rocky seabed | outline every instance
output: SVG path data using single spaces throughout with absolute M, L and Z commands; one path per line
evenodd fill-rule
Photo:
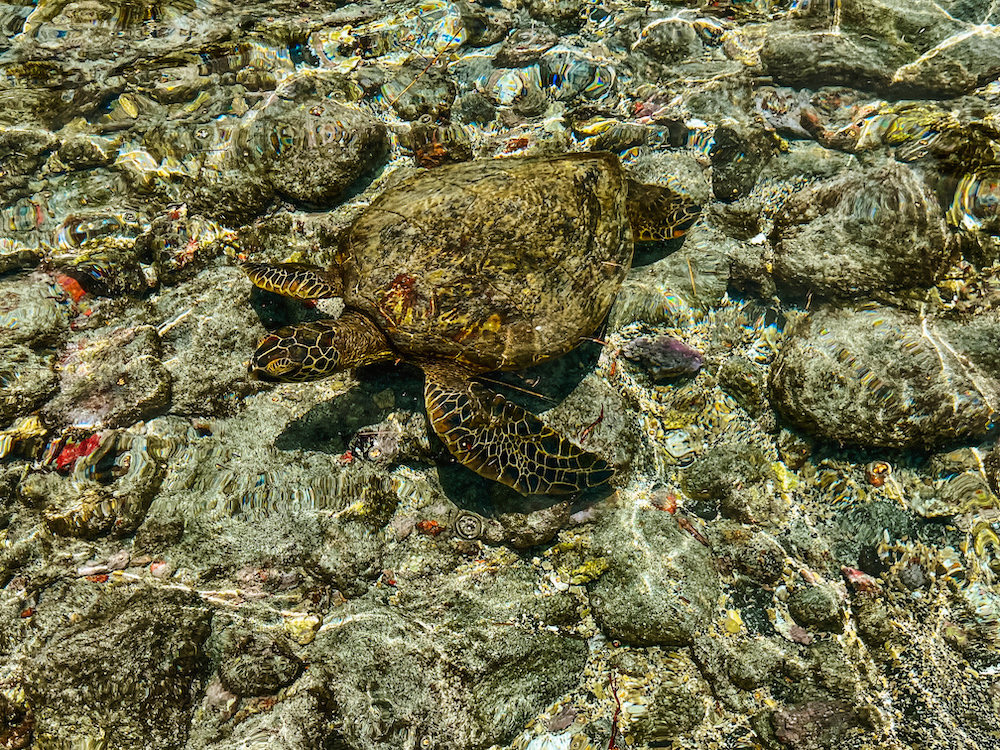
M 588 748 L 987 750 L 1000 747 L 1000 463 L 995 421 L 1000 398 L 1000 16 L 996 0 L 670 3 L 609 0 L 404 0 L 272 2 L 31 0 L 0 5 L 0 748 L 290 748 L 584 750 Z M 338 312 L 251 290 L 240 261 L 331 263 L 340 233 L 384 190 L 417 171 L 459 161 L 611 150 L 635 181 L 671 187 L 703 208 L 683 239 L 643 244 L 599 338 L 561 360 L 503 380 L 545 421 L 620 467 L 608 490 L 575 498 L 523 498 L 454 464 L 426 426 L 419 373 L 404 366 L 377 367 L 312 383 L 270 386 L 246 378 L 246 361 L 267 329 Z

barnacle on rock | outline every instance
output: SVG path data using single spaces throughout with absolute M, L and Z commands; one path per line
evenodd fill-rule
M 477 514 L 469 512 L 462 512 L 455 520 L 453 525 L 457 536 L 463 539 L 471 540 L 478 539 L 481 535 L 483 531 L 483 518 Z

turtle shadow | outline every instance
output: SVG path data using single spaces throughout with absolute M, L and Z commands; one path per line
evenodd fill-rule
M 267 331 L 271 332 L 284 326 L 316 321 L 328 317 L 313 304 L 311 305 L 299 300 L 270 292 L 255 286 L 251 287 L 249 301 L 260 322 Z
M 438 478 L 445 495 L 458 508 L 491 518 L 507 514 L 527 514 L 547 509 L 564 502 L 570 502 L 572 512 L 580 511 L 603 500 L 615 491 L 606 484 L 568 495 L 522 495 L 509 487 L 482 477 L 454 461 L 452 465 L 438 466 Z
M 435 466 L 443 493 L 456 507 L 490 517 L 508 513 L 528 513 L 547 508 L 570 499 L 575 509 L 581 509 L 606 497 L 612 490 L 605 485 L 570 495 L 542 495 L 524 496 L 504 485 L 484 478 L 456 462 L 427 422 L 423 396 L 423 375 L 417 367 L 403 363 L 370 365 L 356 371 L 358 385 L 347 392 L 313 407 L 303 415 L 289 423 L 275 441 L 275 448 L 282 451 L 304 450 L 342 455 L 350 451 L 358 434 L 370 433 L 393 412 L 417 413 L 423 416 L 429 448 L 422 456 L 404 456 L 394 464 Z M 594 368 L 601 351 L 599 343 L 585 342 L 572 352 L 558 359 L 520 371 L 485 374 L 480 380 L 519 406 L 535 413 L 552 408 L 566 398 Z
M 419 370 L 413 366 L 375 365 L 359 369 L 358 374 L 358 385 L 330 400 L 317 404 L 300 417 L 288 423 L 274 443 L 276 449 L 284 451 L 305 450 L 339 455 L 347 452 L 355 435 L 359 432 L 386 419 L 392 411 L 423 411 L 423 378 Z

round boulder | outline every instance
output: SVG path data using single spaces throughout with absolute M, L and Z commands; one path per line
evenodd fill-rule
M 848 173 L 806 189 L 792 196 L 777 213 L 771 239 L 775 249 L 774 272 L 778 282 L 796 293 L 839 298 L 852 298 L 895 290 L 932 286 L 946 267 L 951 251 L 950 234 L 938 201 L 916 173 L 904 164 L 891 162 L 862 175 Z

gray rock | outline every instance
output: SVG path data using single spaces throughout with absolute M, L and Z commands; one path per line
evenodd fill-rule
M 258 149 L 261 168 L 268 174 L 274 189 L 280 194 L 296 201 L 327 206 L 336 203 L 347 189 L 363 174 L 381 163 L 386 156 L 388 144 L 385 125 L 356 108 L 313 96 L 285 99 L 275 93 L 247 124 L 244 133 L 250 149 Z
M 855 297 L 902 289 L 932 285 L 947 265 L 951 251 L 950 234 L 937 199 L 913 170 L 894 161 L 860 176 L 847 174 L 796 193 L 786 201 L 776 216 L 771 239 L 775 249 L 774 272 L 778 282 L 797 293 L 841 297 Z
M 468 0 L 458 0 L 455 4 L 461 15 L 463 27 L 467 34 L 466 43 L 473 47 L 488 47 L 502 41 L 513 24 L 513 18 L 509 12 L 495 8 L 485 8 L 481 4 L 469 2 Z
M 370 583 L 381 575 L 383 568 L 384 544 L 380 536 L 364 524 L 349 521 L 349 523 L 329 523 L 324 531 L 323 547 L 319 550 L 311 568 L 320 579 L 331 583 L 345 596 L 351 598 L 359 596 L 365 592 Z
M 564 34 L 578 30 L 584 21 L 585 10 L 588 6 L 587 0 L 527 0 L 526 5 L 529 15 L 534 19 L 547 25 L 559 33 Z
M 771 157 L 777 145 L 773 134 L 765 131 L 731 126 L 719 126 L 714 133 L 715 143 L 711 152 L 712 170 L 712 190 L 717 201 L 730 202 L 746 195 L 752 190 L 761 173 L 763 167 Z
M 802 30 L 795 24 L 785 21 L 772 22 L 759 56 L 767 75 L 771 77 L 776 85 L 814 88 L 819 86 L 846 85 L 869 90 L 885 90 L 889 87 L 895 70 L 913 59 L 912 53 L 903 46 L 882 38 L 875 38 L 861 33 Z
M 268 695 L 276 693 L 279 689 L 292 683 L 302 671 L 302 662 L 283 641 L 268 635 L 253 632 L 237 625 L 228 625 L 221 635 L 221 649 L 219 675 L 223 686 L 232 693 L 242 696 Z
M 996 355 L 1000 341 L 1000 310 L 977 310 L 977 314 L 945 319 L 935 322 L 935 329 L 980 371 L 995 379 L 1000 380 L 1000 360 Z
M 917 95 L 924 97 L 952 97 L 971 92 L 979 86 L 995 79 L 1000 72 L 1000 33 L 994 27 L 976 29 L 971 32 L 965 30 L 942 43 L 914 61 L 898 68 L 892 78 L 893 88 L 910 96 Z
M 15 344 L 10 346 L 0 348 L 0 380 L 4 385 L 0 400 L 0 423 L 7 424 L 19 415 L 29 413 L 39 406 L 53 394 L 58 385 L 58 378 L 53 369 L 53 356 L 36 353 L 24 345 Z
M 478 750 L 499 742 L 509 742 L 529 718 L 575 684 L 586 660 L 586 643 L 554 632 L 545 625 L 573 615 L 573 601 L 563 596 L 550 603 L 534 593 L 535 584 L 520 566 L 503 569 L 480 579 L 475 587 L 456 586 L 442 577 L 421 575 L 420 579 L 398 580 L 404 610 L 361 602 L 346 605 L 335 627 L 321 631 L 312 645 L 314 670 L 322 669 L 330 693 L 334 725 L 349 746 L 362 750 L 397 748 L 399 736 L 411 736 L 418 742 Z M 511 617 L 526 625 L 512 628 L 507 624 Z
M 121 432 L 108 431 L 90 434 L 75 441 L 71 438 L 65 440 L 55 462 L 60 470 L 71 472 L 71 476 L 65 478 L 53 473 L 34 473 L 25 478 L 21 487 L 24 497 L 44 508 L 44 522 L 51 532 L 65 536 L 91 539 L 108 534 L 116 537 L 131 533 L 139 526 L 163 479 L 163 466 L 150 455 L 146 438 Z
M 787 554 L 782 546 L 768 533 L 757 531 L 748 534 L 742 529 L 732 534 L 730 554 L 738 570 L 755 580 L 765 585 L 773 585 L 783 577 Z
M 771 396 L 778 410 L 791 422 L 812 435 L 842 442 L 878 446 L 932 446 L 984 434 L 990 424 L 996 383 L 955 357 L 934 325 L 925 326 L 919 316 L 883 307 L 869 306 L 858 309 L 821 308 L 786 340 L 771 370 Z
M 153 326 L 140 326 L 133 328 L 117 328 L 100 332 L 91 332 L 71 343 L 60 357 L 60 392 L 44 406 L 42 413 L 50 423 L 91 427 L 123 427 L 165 411 L 170 401 L 172 378 L 162 363 L 159 336 Z
M 225 251 L 235 252 L 237 241 L 233 235 L 218 225 L 202 216 L 194 216 L 187 206 L 176 206 L 153 218 L 148 229 L 136 239 L 136 250 L 152 263 L 159 285 L 171 286 L 190 278 L 206 267 L 208 263 Z M 239 201 L 223 201 L 228 205 L 226 212 L 241 211 L 235 207 Z M 210 211 L 208 215 L 218 215 L 220 211 Z M 215 196 L 217 202 L 221 194 Z
M 161 339 L 165 362 L 174 383 L 171 409 L 173 413 L 203 416 L 231 413 L 237 406 L 237 398 L 261 389 L 260 385 L 247 380 L 245 360 L 265 331 L 257 321 L 249 302 L 250 286 L 236 268 L 210 268 L 198 275 L 185 286 L 168 289 L 153 301 L 154 313 L 163 331 Z
M 967 28 L 955 11 L 958 3 L 946 8 L 931 0 L 846 0 L 840 7 L 840 22 L 845 28 L 890 42 L 903 50 L 912 48 L 915 55 L 922 55 L 951 36 Z M 831 6 L 813 5 L 820 14 L 826 14 L 832 24 Z M 811 19 L 817 18 L 815 14 L 810 14 Z M 972 23 L 984 23 L 984 19 Z
M 36 715 L 36 736 L 48 736 L 53 744 L 113 737 L 115 746 L 124 750 L 166 750 L 184 746 L 193 709 L 193 684 L 203 671 L 201 647 L 209 633 L 210 612 L 195 594 L 171 589 L 143 589 L 111 594 L 95 603 L 78 624 L 61 626 L 26 663 L 24 688 Z
M 801 626 L 821 631 L 841 633 L 844 629 L 842 608 L 837 594 L 834 588 L 828 584 L 803 585 L 793 591 L 788 600 L 788 609 L 793 619 Z
M 401 66 L 394 76 L 381 87 L 382 94 L 398 115 L 404 120 L 414 121 L 427 114 L 436 120 L 448 118 L 457 95 L 457 86 L 441 65 L 428 67 L 427 61 L 416 60 Z
M 321 747 L 333 748 L 346 748 L 341 734 L 330 729 L 327 716 L 329 695 L 326 686 L 321 677 L 308 673 L 296 683 L 294 691 L 288 691 L 272 706 L 268 698 L 260 702 L 267 709 L 259 712 L 247 711 L 241 714 L 239 721 L 233 720 L 233 713 L 240 704 L 232 705 L 230 701 L 236 701 L 236 696 L 224 689 L 218 680 L 208 685 L 201 710 L 196 714 L 186 748 L 197 750 L 210 747 L 214 750 L 245 750 L 263 743 L 271 750 L 308 750 Z
M 893 626 L 889 612 L 884 603 L 871 595 L 863 593 L 855 596 L 852 602 L 852 618 L 858 633 L 868 646 L 874 648 L 882 647 L 897 631 Z
M 69 169 L 91 169 L 96 167 L 107 166 L 114 162 L 117 152 L 111 139 L 81 135 L 70 135 L 59 144 L 57 154 L 60 162 Z
M 44 161 L 48 153 L 58 147 L 59 141 L 52 133 L 46 130 L 30 128 L 1 128 L 0 133 L 0 205 L 5 205 L 32 193 L 28 185 L 34 173 Z
M 762 522 L 769 518 L 776 500 L 766 487 L 765 481 L 773 476 L 767 458 L 759 448 L 751 444 L 732 442 L 714 446 L 695 461 L 682 477 L 682 483 L 686 493 L 698 500 L 717 500 L 723 517 L 738 519 L 747 523 Z
M 740 404 L 752 416 L 757 417 L 765 411 L 767 406 L 766 397 L 766 377 L 764 369 L 746 357 L 739 355 L 734 355 L 724 361 L 717 374 L 720 386 Z
M 457 103 L 456 110 L 459 119 L 465 123 L 476 123 L 483 125 L 491 122 L 496 117 L 496 109 L 492 102 L 481 93 L 473 91 L 460 98 Z
M 710 687 L 701 674 L 699 668 L 685 650 L 670 653 L 661 679 L 654 685 L 648 708 L 648 715 L 637 721 L 633 730 L 639 742 L 648 743 L 652 746 L 664 745 L 698 726 L 706 714 L 706 701 L 711 695 Z
M 729 679 L 735 685 L 744 690 L 751 691 L 758 689 L 772 681 L 780 679 L 783 663 L 786 659 L 787 644 L 774 639 L 757 638 L 748 640 L 735 649 L 727 669 Z
M 493 60 L 495 66 L 499 68 L 517 68 L 526 67 L 538 61 L 544 52 L 558 43 L 559 37 L 549 29 L 542 25 L 532 24 L 530 28 L 515 29 L 504 41 Z
M 655 21 L 644 27 L 641 34 L 633 46 L 634 50 L 646 54 L 660 62 L 667 63 L 677 62 L 702 54 L 704 48 L 700 38 L 690 22 L 679 18 L 666 18 Z
M 0 313 L 0 346 L 23 344 L 33 348 L 55 345 L 64 335 L 68 326 L 67 305 L 61 305 L 59 299 L 53 295 L 51 286 L 36 276 L 26 278 L 14 278 L 0 282 L 0 296 L 4 300 Z
M 637 321 L 653 325 L 662 324 L 677 325 L 679 302 L 697 309 L 706 309 L 719 302 L 726 293 L 730 275 L 730 256 L 738 253 L 745 244 L 729 238 L 712 225 L 697 223 L 687 235 L 681 248 L 648 264 L 633 267 L 626 278 L 609 314 L 608 331 L 615 331 Z
M 856 707 L 845 701 L 813 700 L 796 705 L 784 707 L 775 711 L 771 718 L 776 738 L 786 747 L 796 750 L 808 750 L 839 746 L 845 734 L 858 727 L 870 727 L 870 721 L 864 708 Z
M 595 619 L 607 635 L 635 645 L 684 645 L 716 615 L 716 602 L 720 589 L 719 577 L 713 566 L 710 551 L 690 534 L 680 528 L 673 514 L 656 510 L 634 513 L 630 510 L 619 510 L 606 515 L 594 537 L 595 554 L 607 557 L 609 566 L 606 572 L 588 585 Z M 636 543 L 622 544 L 622 538 L 634 539 Z

